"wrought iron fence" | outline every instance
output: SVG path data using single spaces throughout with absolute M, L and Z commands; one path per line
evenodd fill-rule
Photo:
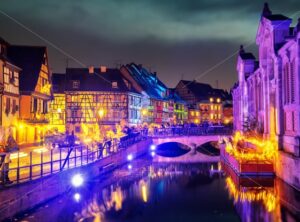
M 136 133 L 119 139 L 108 140 L 102 143 L 95 143 L 91 145 L 78 146 L 62 148 L 56 148 L 45 152 L 43 151 L 37 153 L 32 151 L 24 156 L 23 152 L 14 153 L 9 164 L 9 168 L 4 161 L 5 157 L 4 153 L 0 154 L 1 177 L 0 178 L 2 184 L 6 184 L 10 181 L 15 183 L 19 183 L 47 176 L 64 170 L 89 164 L 106 157 L 123 149 L 125 149 L 129 146 L 148 138 L 140 133 Z M 8 173 L 9 181 L 6 176 Z

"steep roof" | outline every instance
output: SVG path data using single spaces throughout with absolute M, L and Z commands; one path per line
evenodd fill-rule
M 197 99 L 199 101 L 207 100 L 211 97 L 219 97 L 223 100 L 230 100 L 231 98 L 229 93 L 222 89 L 218 89 L 211 87 L 211 85 L 205 83 L 201 83 L 194 81 L 182 80 L 179 82 L 182 82 L 191 92 Z
M 131 63 L 132 64 L 128 64 L 125 66 L 129 72 L 132 78 L 140 85 L 150 98 L 153 98 L 162 100 L 166 99 L 165 95 L 166 96 L 168 88 L 165 85 L 157 76 L 156 73 L 152 73 L 143 67 L 142 66 Z
M 65 91 L 101 91 L 124 92 L 131 92 L 138 93 L 134 89 L 125 83 L 125 80 L 121 73 L 119 69 L 107 68 L 105 72 L 101 72 L 100 68 L 94 68 L 94 72 L 90 73 L 88 68 L 67 68 L 65 75 L 58 74 L 54 74 L 53 84 L 59 84 L 64 85 Z M 73 81 L 79 81 L 79 88 L 73 88 Z M 113 88 L 112 84 L 116 81 L 117 86 Z M 62 90 L 61 86 L 57 88 L 58 92 Z
M 175 88 L 169 88 L 168 91 L 169 89 L 169 93 L 167 97 L 168 100 L 174 100 L 175 102 L 184 104 L 187 102 L 183 100 L 178 94 L 175 90 Z
M 35 87 L 37 83 L 42 64 L 43 64 L 44 60 L 44 55 L 46 52 L 46 47 L 41 46 L 21 46 L 11 45 L 8 49 L 8 53 L 7 51 L 8 56 L 14 63 L 15 64 L 22 69 L 20 73 L 20 78 L 19 83 L 20 91 L 27 92 L 31 92 L 35 90 Z

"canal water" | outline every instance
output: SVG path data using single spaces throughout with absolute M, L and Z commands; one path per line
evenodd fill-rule
M 68 221 L 123 222 L 127 221 L 138 222 L 148 221 L 165 222 L 224 221 L 228 222 L 241 221 L 251 222 L 262 221 L 286 221 L 291 222 L 300 221 L 299 214 L 297 216 L 297 207 L 283 201 L 278 193 L 278 182 L 273 179 L 241 180 L 220 163 L 175 164 L 153 162 L 151 154 L 129 162 L 125 165 L 109 173 L 102 175 L 91 181 L 85 181 L 83 186 L 79 188 L 72 188 L 68 193 L 45 204 L 15 219 L 15 221 L 45 222 L 62 221 Z M 300 203 L 300 194 L 288 187 L 292 195 L 297 196 Z

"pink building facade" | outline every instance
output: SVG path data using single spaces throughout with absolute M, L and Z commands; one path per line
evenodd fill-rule
M 246 52 L 241 45 L 237 63 L 238 82 L 232 90 L 234 115 L 234 129 L 240 131 L 245 131 L 247 125 L 251 121 L 255 123 L 256 130 L 263 134 L 264 138 L 269 139 L 275 139 L 278 143 L 279 154 L 276 163 L 276 174 L 292 185 L 300 188 L 300 80 L 300 18 L 296 27 L 291 27 L 292 20 L 283 15 L 272 13 L 267 4 L 265 4 L 263 10 L 256 37 L 256 42 L 259 54 L 258 60 L 250 53 Z

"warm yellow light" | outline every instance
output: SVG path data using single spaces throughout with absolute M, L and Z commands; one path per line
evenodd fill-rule
M 142 115 L 145 116 L 148 114 L 148 110 L 146 109 L 142 109 Z
M 59 107 L 57 110 L 58 113 L 61 113 L 62 111 L 61 107 L 60 109 Z
M 19 155 L 16 151 L 16 153 L 12 153 L 10 156 L 11 161 L 13 159 L 17 159 L 19 156 L 19 158 L 28 156 L 28 154 L 23 152 L 19 152 Z
M 43 153 L 48 151 L 49 150 L 44 147 L 40 148 L 37 148 L 32 151 L 38 153 Z
M 239 132 L 236 132 L 231 143 L 226 139 L 225 141 L 226 143 L 226 149 L 225 147 L 226 152 L 235 157 L 238 161 L 257 160 L 268 161 L 273 162 L 277 154 L 277 150 L 276 143 L 277 142 L 269 140 L 265 140 L 258 138 L 250 137 L 248 138 L 243 135 Z M 249 148 L 247 152 L 238 148 L 238 144 L 242 143 L 246 143 L 245 142 L 255 145 L 256 149 L 254 150 L 249 150 Z
M 210 102 L 213 102 L 215 100 L 212 98 L 210 98 Z
M 98 112 L 99 117 L 102 118 L 104 116 L 105 112 L 105 110 L 104 109 L 100 109 Z
M 220 103 L 221 100 L 219 99 L 221 98 L 217 98 L 217 103 Z

